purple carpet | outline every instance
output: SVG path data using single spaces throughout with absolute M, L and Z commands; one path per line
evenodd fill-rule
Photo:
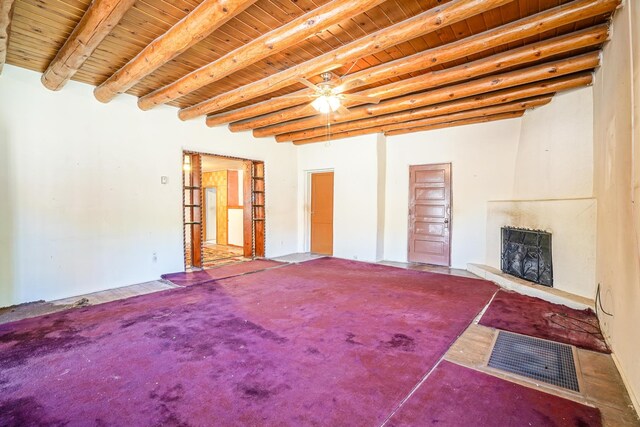
M 214 268 L 191 272 L 181 272 L 161 275 L 161 277 L 179 286 L 189 286 L 213 281 L 249 273 L 260 271 L 266 269 L 284 265 L 284 263 L 270 260 L 252 260 Z
M 195 286 L 190 286 L 16 322 L 0 326 L 0 426 L 49 425 L 111 425 L 134 426 L 159 425 L 375 425 L 384 420 L 425 373 L 429 371 L 494 294 L 496 286 L 486 281 L 399 269 L 377 265 L 325 258 Z
M 437 425 L 448 426 L 541 426 L 574 427 L 601 426 L 601 415 L 598 409 L 494 377 L 490 375 L 449 362 L 443 361 L 391 419 L 388 427 Z
M 581 310 L 573 309 L 563 305 L 555 304 L 538 298 L 522 295 L 517 293 L 500 290 L 481 319 L 480 324 L 495 328 L 572 345 L 586 349 L 606 353 L 610 353 L 599 326 L 598 320 L 594 312 L 589 309 Z

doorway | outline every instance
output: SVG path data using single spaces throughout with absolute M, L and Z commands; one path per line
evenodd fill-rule
M 191 152 L 183 152 L 183 170 L 184 248 L 186 269 L 214 267 L 255 257 L 264 256 L 264 230 L 265 222 L 264 191 L 264 163 L 257 161 Z
M 205 188 L 205 202 L 206 222 L 207 226 L 206 229 L 205 244 L 217 244 L 217 211 L 216 213 L 217 206 L 216 199 L 217 195 L 217 191 L 215 187 Z
M 409 212 L 408 261 L 443 266 L 450 266 L 451 228 L 451 163 L 441 164 L 410 166 L 409 201 Z
M 334 194 L 334 172 L 317 172 L 311 174 L 310 229 L 310 250 L 312 253 L 325 255 L 333 255 L 333 216 Z

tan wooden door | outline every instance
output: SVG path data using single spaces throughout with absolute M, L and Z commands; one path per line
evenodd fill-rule
M 311 252 L 319 254 L 329 255 L 333 255 L 333 204 L 334 176 L 333 172 L 323 172 L 311 174 Z
M 451 208 L 451 164 L 436 164 L 430 165 L 410 166 L 409 224 L 409 262 L 418 262 L 446 266 L 450 265 Z

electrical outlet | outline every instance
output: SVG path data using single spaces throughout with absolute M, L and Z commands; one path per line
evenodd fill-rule
M 157 254 L 155 251 L 152 255 L 152 259 L 153 263 L 157 263 L 158 257 L 157 258 Z

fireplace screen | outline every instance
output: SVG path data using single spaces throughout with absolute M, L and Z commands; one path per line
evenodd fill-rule
M 501 267 L 502 271 L 512 275 L 532 282 L 551 287 L 553 286 L 551 233 L 542 231 L 508 227 L 502 227 L 502 250 Z

